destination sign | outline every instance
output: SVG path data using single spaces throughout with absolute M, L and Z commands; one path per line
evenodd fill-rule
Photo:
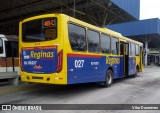
M 54 19 L 47 19 L 49 20 L 44 20 L 43 22 L 43 26 L 46 27 L 54 27 L 56 23 Z

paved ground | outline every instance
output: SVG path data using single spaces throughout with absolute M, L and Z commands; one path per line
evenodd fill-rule
M 152 67 L 150 68 L 145 68 L 144 72 L 139 74 L 139 76 L 135 78 L 127 78 L 123 79 L 115 80 L 113 85 L 109 88 L 103 88 L 94 84 L 83 84 L 79 85 L 63 86 L 47 85 L 27 84 L 23 84 L 15 87 L 11 86 L 5 86 L 4 84 L 0 85 L 0 104 L 160 104 L 160 67 Z M 76 110 L 78 111 L 70 111 L 62 110 L 64 111 L 57 110 L 59 111 L 45 111 L 45 113 L 76 113 L 98 113 L 103 113 L 107 112 L 114 113 L 133 113 L 137 112 L 144 113 L 156 113 L 154 112 L 160 113 L 160 111 L 126 111 L 120 110 L 122 111 L 116 111 L 112 110 L 108 111 L 101 110 L 101 111 L 96 110 L 88 111 Z M 9 113 L 12 111 L 0 111 L 3 113 Z M 22 112 L 29 113 L 30 113 L 34 111 L 24 111 Z M 44 111 L 37 111 L 39 112 L 34 112 L 35 113 L 44 113 Z M 16 110 L 15 113 L 19 113 Z

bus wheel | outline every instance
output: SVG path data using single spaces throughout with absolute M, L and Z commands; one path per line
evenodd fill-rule
M 110 87 L 112 85 L 113 81 L 113 71 L 112 70 L 108 70 L 105 77 L 104 86 L 106 87 Z

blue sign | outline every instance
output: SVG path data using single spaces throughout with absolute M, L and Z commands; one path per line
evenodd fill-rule
M 6 57 L 2 57 L 2 61 L 6 61 Z
M 22 67 L 25 72 L 32 73 L 40 73 L 45 74 L 54 73 L 56 71 L 57 61 L 57 47 L 55 46 L 47 46 L 43 47 L 24 48 L 22 51 L 22 53 L 23 53 L 21 57 L 22 59 Z

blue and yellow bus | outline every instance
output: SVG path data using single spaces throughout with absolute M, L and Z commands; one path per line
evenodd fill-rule
M 79 20 L 63 14 L 46 14 L 44 15 L 36 16 L 24 20 L 20 22 L 19 29 L 19 40 L 20 62 L 20 68 L 21 80 L 27 82 L 45 83 L 52 84 L 75 84 L 82 83 L 97 82 L 101 83 L 105 86 L 110 86 L 114 79 L 121 78 L 127 76 L 136 76 L 137 72 L 141 72 L 143 70 L 142 59 L 142 50 L 143 44 L 139 42 L 130 39 L 123 36 L 119 33 L 113 31 L 106 28 L 100 28 Z

